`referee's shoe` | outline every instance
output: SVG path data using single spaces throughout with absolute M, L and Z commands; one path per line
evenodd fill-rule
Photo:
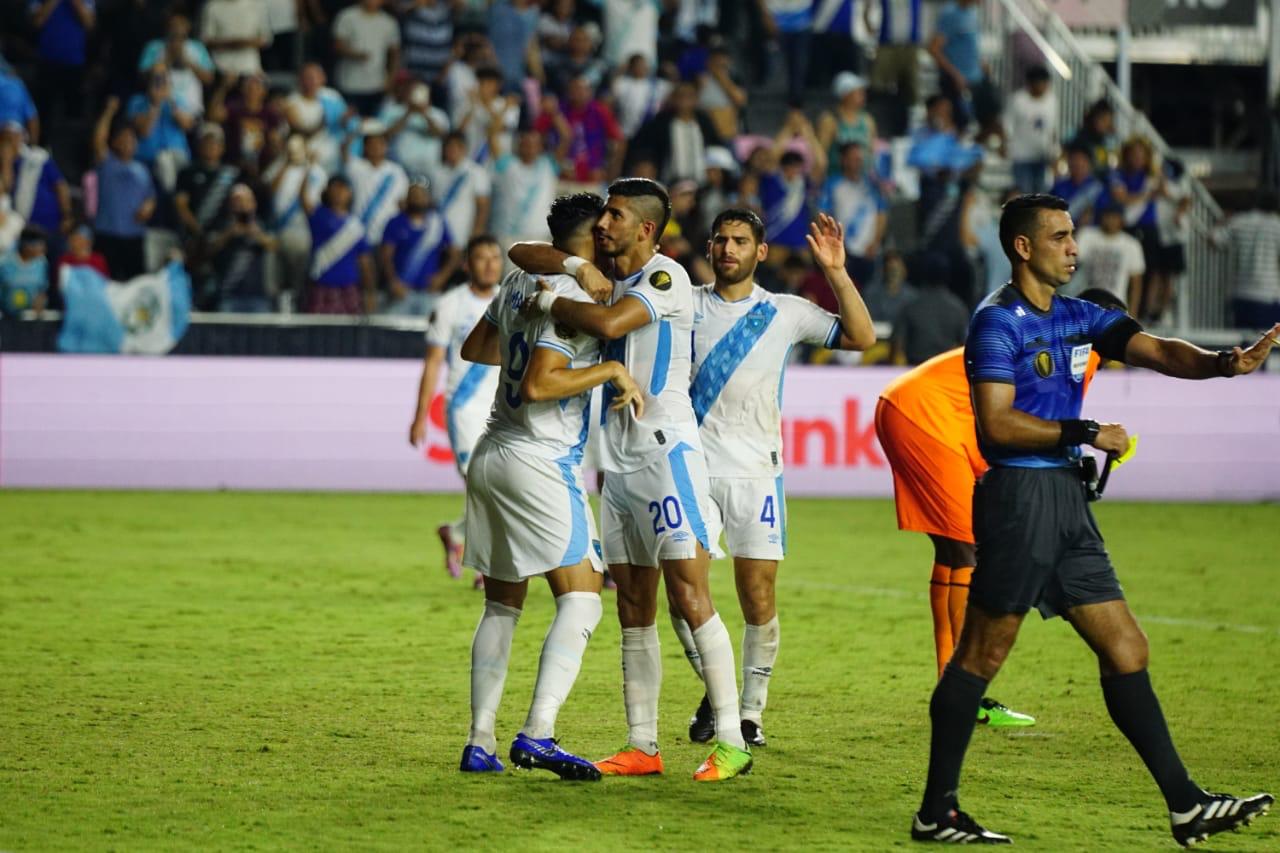
M 1262 793 L 1246 798 L 1238 798 L 1228 794 L 1208 793 L 1206 799 L 1187 812 L 1170 814 L 1172 834 L 1177 842 L 1186 848 L 1205 840 L 1211 835 L 1228 830 L 1235 830 L 1250 823 L 1256 818 L 1266 814 L 1275 799 L 1271 794 Z
M 966 813 L 954 807 L 943 817 L 931 823 L 923 822 L 918 812 L 913 819 L 911 835 L 913 841 L 970 844 L 1013 844 L 1010 837 L 985 829 Z

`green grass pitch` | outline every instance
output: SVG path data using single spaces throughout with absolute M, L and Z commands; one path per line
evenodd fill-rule
M 931 556 L 924 536 L 897 533 L 888 501 L 790 501 L 790 553 L 779 578 L 782 643 L 765 723 L 771 746 L 759 751 L 753 775 L 723 785 L 696 785 L 689 777 L 707 750 L 685 740 L 686 721 L 701 694 L 664 616 L 660 618 L 665 670 L 660 735 L 668 773 L 662 777 L 574 785 L 543 775 L 462 776 L 455 768 L 468 728 L 469 647 L 481 596 L 443 573 L 434 524 L 457 513 L 458 498 L 430 496 L 6 492 L 0 503 L 0 850 L 292 849 L 855 849 L 911 848 L 906 832 L 921 790 L 927 751 L 927 703 L 935 672 L 926 592 Z M 1243 794 L 1280 787 L 1280 617 L 1275 570 L 1280 511 L 1275 506 L 1103 505 L 1097 511 L 1130 600 L 1152 640 L 1152 675 L 1184 759 L 1204 786 Z M 1048 850 L 1152 850 L 1173 848 L 1158 792 L 1105 713 L 1091 656 L 1066 625 L 1032 617 L 991 695 L 1039 717 L 1040 725 L 1019 734 L 976 731 L 961 791 L 966 809 L 1025 848 Z M 604 617 L 558 726 L 566 746 L 593 758 L 609 754 L 625 740 L 616 618 L 607 592 Z M 522 723 L 552 606 L 544 585 L 535 581 L 516 638 L 498 729 L 501 753 Z M 1271 815 L 1243 833 L 1212 841 L 1211 850 L 1280 850 L 1280 815 Z M 737 644 L 742 629 L 727 562 L 713 567 L 714 593 Z

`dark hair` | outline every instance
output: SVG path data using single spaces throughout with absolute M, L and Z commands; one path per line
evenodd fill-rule
M 945 96 L 941 94 L 935 94 L 927 98 L 925 102 L 926 110 L 932 110 L 934 106 L 941 102 L 950 102 L 950 100 Z
M 780 166 L 786 167 L 792 165 L 803 165 L 804 161 L 804 157 L 798 151 L 790 150 L 783 153 L 779 161 Z
M 557 197 L 552 204 L 546 220 L 555 246 L 562 248 L 561 243 L 571 238 L 584 226 L 590 227 L 597 221 L 604 208 L 604 200 L 597 194 L 586 192 Z
M 1108 100 L 1103 98 L 1090 105 L 1083 118 L 1082 123 L 1085 127 L 1091 127 L 1098 117 L 1105 114 L 1114 114 L 1114 109 Z
M 38 242 L 47 242 L 47 232 L 42 228 L 35 225 L 29 225 L 22 230 L 17 241 L 19 245 L 23 245 Z
M 638 213 L 645 219 L 654 221 L 657 226 L 654 236 L 655 243 L 661 238 L 671 214 L 671 202 L 668 194 L 663 185 L 651 179 L 630 177 L 616 179 L 608 188 L 608 195 L 635 200 L 639 200 Z
M 1037 64 L 1028 68 L 1025 75 L 1025 79 L 1027 83 L 1042 82 L 1048 82 L 1050 79 L 1050 74 L 1047 68 L 1043 65 Z
M 866 147 L 864 142 L 857 140 L 851 140 L 840 144 L 838 148 L 838 157 L 843 158 L 848 151 L 855 148 L 865 151 Z
M 1021 195 L 1003 204 L 999 227 L 999 235 L 1001 246 L 1011 263 L 1015 263 L 1020 260 L 1014 248 L 1014 240 L 1019 236 L 1032 236 L 1039 222 L 1040 210 L 1054 210 L 1065 211 L 1069 209 L 1067 202 L 1059 197 L 1042 193 Z
M 496 237 L 491 234 L 485 233 L 481 233 L 469 239 L 466 245 L 465 252 L 466 257 L 470 258 L 475 249 L 485 245 L 492 245 L 496 247 L 501 251 L 501 246 Z
M 321 194 L 321 202 L 326 206 L 330 204 L 330 194 L 332 189 L 337 185 L 341 185 L 346 186 L 348 190 L 352 189 L 351 183 L 344 175 L 336 174 L 330 177 L 324 189 Z
M 1112 310 L 1128 311 L 1127 305 L 1123 299 L 1103 288 L 1090 288 L 1079 293 L 1077 298 L 1094 303 L 1105 309 Z
M 727 222 L 739 222 L 749 226 L 756 243 L 760 244 L 764 242 L 765 226 L 758 214 L 748 208 L 727 208 L 719 213 L 712 222 L 711 233 L 713 239 L 723 224 Z
M 1087 158 L 1092 162 L 1092 153 L 1086 145 L 1080 144 L 1069 144 L 1065 149 L 1064 153 L 1067 157 L 1073 154 L 1079 154 Z
M 502 81 L 502 74 L 498 68 L 491 66 L 486 66 L 477 70 L 475 74 L 477 81 L 488 80 L 493 80 Z
M 449 143 L 454 141 L 462 143 L 465 146 L 469 144 L 466 136 L 462 131 L 456 130 L 452 130 L 445 135 L 443 139 L 442 145 L 446 145 Z

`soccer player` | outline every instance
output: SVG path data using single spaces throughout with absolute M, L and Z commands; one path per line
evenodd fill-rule
M 988 469 L 978 447 L 962 346 L 940 354 L 896 378 L 881 393 L 876 412 L 876 433 L 892 470 L 899 529 L 926 533 L 935 547 L 929 592 L 939 678 L 959 640 L 976 556 L 972 526 L 973 483 Z M 1012 710 L 990 697 L 983 697 L 976 721 L 991 727 L 1018 727 L 1035 725 L 1034 717 Z M 1079 296 L 1104 307 L 1124 310 L 1124 303 L 1106 290 L 1090 289 Z M 1098 353 L 1091 353 L 1082 384 L 1086 390 L 1100 361 Z
M 609 341 L 605 355 L 623 362 L 644 391 L 644 418 L 625 410 L 608 413 L 602 450 L 605 477 L 602 498 L 604 556 L 617 585 L 628 743 L 620 752 L 596 764 L 606 775 L 650 775 L 664 770 L 656 739 L 661 663 L 656 623 L 659 568 L 681 615 L 690 625 L 716 721 L 716 747 L 694 774 L 697 781 L 721 781 L 751 770 L 752 757 L 741 734 L 732 641 L 712 603 L 709 589 L 708 474 L 688 389 L 694 311 L 692 287 L 682 266 L 657 252 L 657 242 L 671 214 L 670 199 L 661 185 L 649 179 L 623 178 L 611 184 L 605 210 L 596 228 L 597 255 L 612 259 L 615 281 L 612 305 L 604 306 L 560 298 L 548 291 L 535 300 L 537 308 L 562 323 Z M 546 247 L 518 246 L 511 253 L 515 264 L 537 270 L 586 263 Z
M 556 600 L 556 614 L 544 642 L 532 704 L 526 722 L 509 749 L 510 760 L 519 767 L 546 769 L 566 779 L 599 780 L 601 772 L 590 762 L 562 749 L 555 738 L 555 720 L 577 677 L 585 648 L 601 617 L 602 565 L 594 521 L 586 501 L 581 466 L 592 388 L 609 381 L 617 391 L 614 407 L 643 406 L 639 389 L 619 361 L 599 362 L 599 341 L 544 316 L 527 316 L 519 309 L 539 293 L 539 279 L 518 270 L 510 274 L 461 349 L 465 359 L 500 365 L 501 381 L 494 395 L 488 428 L 476 446 L 467 485 L 467 503 L 472 535 L 468 537 L 463 563 L 484 573 L 486 602 L 472 646 L 472 727 L 459 767 L 464 772 L 502 771 L 496 752 L 495 721 L 507 671 L 511 642 L 531 577 L 544 575 Z M 556 199 L 547 218 L 556 246 L 576 256 L 592 258 L 593 230 L 604 203 L 597 195 L 585 193 Z M 591 299 L 570 276 L 549 276 L 552 293 L 569 301 Z
M 1087 500 L 1079 470 L 1082 444 L 1116 455 L 1127 450 L 1129 436 L 1122 425 L 1079 419 L 1084 379 L 1090 352 L 1179 378 L 1202 379 L 1249 374 L 1263 363 L 1280 331 L 1279 323 L 1250 348 L 1208 352 L 1184 341 L 1151 336 L 1126 313 L 1055 294 L 1074 274 L 1077 250 L 1066 202 L 1051 195 L 1015 197 L 1004 205 L 1000 223 L 1001 242 L 1013 268 L 1011 283 L 986 298 L 973 316 L 965 353 L 980 450 L 990 469 L 974 489 L 974 517 L 977 557 L 960 643 L 935 688 L 930 705 L 932 732 L 926 790 L 910 831 L 914 840 L 943 842 L 1010 843 L 1009 837 L 985 829 L 960 809 L 957 794 L 960 772 L 981 700 L 1011 648 L 1027 611 L 1035 605 L 1046 618 L 1061 614 L 1098 657 L 1103 697 L 1113 721 L 1139 754 L 1166 799 L 1174 840 L 1185 846 L 1250 822 L 1274 802 L 1268 793 L 1245 798 L 1207 793 L 1192 781 L 1175 748 L 1148 675 L 1148 642 L 1128 607 Z
M 771 294 L 754 282 L 754 272 L 769 252 L 763 221 L 750 209 L 732 208 L 721 212 L 713 222 L 708 249 L 715 276 L 714 284 L 694 288 L 693 378 L 690 393 L 711 476 L 709 532 L 714 545 L 724 530 L 745 621 L 742 649 L 741 731 L 750 746 L 766 746 L 761 723 L 780 636 L 775 593 L 776 574 L 786 546 L 786 516 L 782 472 L 781 392 L 787 358 L 796 343 L 862 351 L 876 342 L 872 320 L 845 268 L 844 228 L 824 213 L 810 226 L 807 243 L 838 300 L 839 317 L 798 296 Z M 703 743 L 713 737 L 716 721 L 705 695 L 689 726 L 690 740 Z M 688 625 L 672 606 L 672 622 L 693 668 L 701 675 L 701 662 Z
M 426 334 L 426 350 L 414 417 L 409 432 L 409 442 L 417 448 L 425 439 L 428 418 L 442 364 L 447 362 L 448 369 L 444 397 L 448 440 L 459 473 L 465 483 L 473 449 L 484 430 L 498 383 L 498 370 L 491 365 L 464 361 L 461 351 L 462 344 L 484 314 L 495 294 L 501 277 L 503 261 L 498 241 L 488 234 L 471 238 L 466 247 L 464 261 L 469 281 L 442 294 L 430 318 Z M 455 579 L 462 574 L 461 560 L 466 534 L 466 506 L 462 515 L 457 521 L 439 526 L 437 532 L 445 551 L 446 570 Z M 482 575 L 476 575 L 476 587 L 482 585 Z

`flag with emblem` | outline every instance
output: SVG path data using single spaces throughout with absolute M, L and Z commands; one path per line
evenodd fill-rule
M 65 306 L 62 326 L 57 343 L 60 351 L 82 353 L 166 354 L 174 347 L 189 325 L 192 298 L 190 278 L 181 263 L 173 262 L 160 271 L 121 282 L 110 281 L 90 267 L 63 267 L 59 283 Z

